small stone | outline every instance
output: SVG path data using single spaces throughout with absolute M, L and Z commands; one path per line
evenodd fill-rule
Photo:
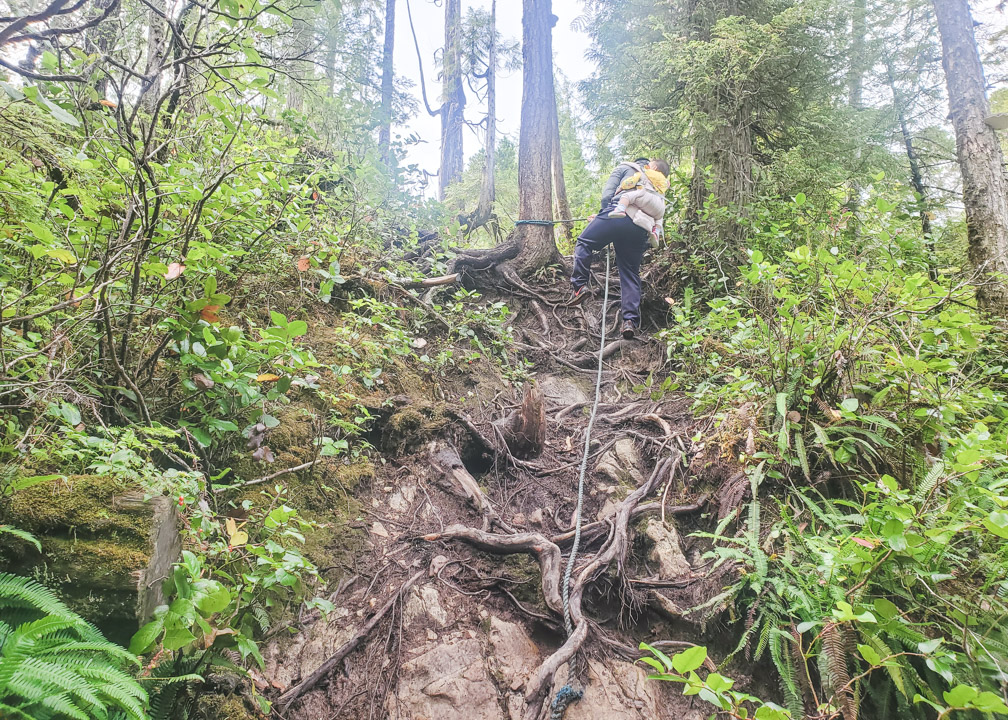
M 429 627 L 426 632 L 427 639 L 431 641 L 436 641 L 438 638 L 438 634 L 431 629 Z
M 392 492 L 394 488 L 392 487 L 394 486 L 384 486 L 384 491 L 387 492 Z
M 477 636 L 476 632 L 471 629 L 467 631 L 468 635 L 471 639 L 475 639 Z
M 529 517 L 529 522 L 533 525 L 540 526 L 540 527 L 544 525 L 544 513 L 542 508 L 537 508 Z
M 388 532 L 382 524 L 381 522 L 375 521 L 372 526 L 371 533 L 379 537 L 386 538 L 390 537 Z
M 486 609 L 482 609 L 479 614 L 480 618 L 484 620 L 488 618 L 489 614 Z
M 436 555 L 431 561 L 428 573 L 428 577 L 435 577 L 449 562 L 448 558 L 443 555 Z
M 378 508 L 380 505 L 379 500 L 378 502 L 377 498 L 372 498 L 372 504 L 374 508 Z
M 518 513 L 513 516 L 512 521 L 514 525 L 521 526 L 526 526 L 526 516 L 522 513 Z

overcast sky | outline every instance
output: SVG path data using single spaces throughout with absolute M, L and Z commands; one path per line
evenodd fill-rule
M 555 61 L 563 75 L 573 82 L 585 79 L 593 72 L 593 66 L 583 57 L 591 39 L 586 34 L 573 31 L 570 22 L 583 12 L 581 0 L 553 0 L 553 12 L 560 18 L 553 34 L 553 44 Z M 434 53 L 442 47 L 444 38 L 444 9 L 442 1 L 436 5 L 430 0 L 409 0 L 424 65 L 429 102 L 436 107 L 441 92 L 433 59 Z M 439 163 L 440 120 L 421 109 L 421 113 L 406 125 L 393 130 L 405 136 L 415 132 L 427 141 L 411 148 L 405 163 L 417 162 L 423 170 L 437 171 Z M 518 140 L 522 86 L 521 69 L 497 75 L 497 106 L 498 134 Z M 406 77 L 414 83 L 414 93 L 422 107 L 416 51 L 410 29 L 405 0 L 397 0 L 395 50 L 394 57 L 396 74 Z M 499 0 L 497 4 L 497 28 L 504 38 L 520 42 L 522 31 L 521 23 L 522 3 L 518 0 Z M 467 127 L 464 131 L 464 147 L 467 160 L 482 146 L 483 140 Z M 467 88 L 467 118 L 473 121 L 480 120 L 486 108 L 478 103 Z M 491 0 L 463 0 L 463 17 L 469 8 L 490 9 Z M 436 191 L 437 182 L 431 184 Z
M 582 0 L 553 0 L 553 12 L 560 18 L 553 34 L 554 59 L 562 74 L 575 83 L 592 75 L 595 66 L 584 57 L 591 40 L 588 35 L 571 29 L 571 21 L 583 13 Z M 442 45 L 444 36 L 444 3 L 431 0 L 410 0 L 427 83 L 428 97 L 433 106 L 441 95 L 433 58 Z M 421 168 L 433 172 L 437 171 L 439 163 L 440 120 L 421 109 L 420 114 L 404 126 L 398 126 L 393 131 L 405 135 L 415 133 L 426 141 L 410 148 L 405 163 L 418 163 Z M 498 133 L 517 141 L 520 118 L 522 74 L 520 69 L 498 77 L 497 94 Z M 421 106 L 418 64 L 406 10 L 406 0 L 396 0 L 395 73 L 414 82 L 414 94 Z M 520 42 L 522 3 L 518 0 L 500 0 L 497 4 L 497 28 L 505 38 Z M 1008 13 L 996 10 L 999 0 L 973 0 L 971 4 L 975 19 L 983 25 L 978 30 L 978 41 L 993 28 L 1002 28 L 1008 21 Z M 464 131 L 465 156 L 467 160 L 482 146 L 482 139 L 467 127 Z M 484 109 L 467 90 L 467 118 L 478 122 Z M 462 0 L 463 17 L 469 7 L 490 9 L 490 0 Z M 991 80 L 998 86 L 1004 86 L 1004 75 L 993 68 L 987 68 Z M 437 183 L 433 181 L 427 190 L 436 189 Z

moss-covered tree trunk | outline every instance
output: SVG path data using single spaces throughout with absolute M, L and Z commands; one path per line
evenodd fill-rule
M 441 159 L 439 181 L 439 198 L 443 200 L 448 186 L 460 179 L 463 168 L 463 141 L 462 134 L 464 117 L 465 97 L 462 76 L 461 45 L 461 0 L 446 0 L 445 9 L 445 40 L 442 61 L 443 94 L 441 112 Z
M 379 148 L 383 161 L 388 165 L 392 165 L 391 144 L 391 132 L 393 92 L 395 13 L 396 0 L 386 0 L 385 24 L 381 92 L 381 125 L 379 131 Z

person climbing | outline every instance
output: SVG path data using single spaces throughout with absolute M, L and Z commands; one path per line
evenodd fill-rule
M 665 212 L 665 194 L 669 187 L 669 164 L 663 160 L 651 160 L 641 171 L 622 181 L 620 186 L 621 192 L 615 196 L 618 200 L 616 207 L 609 215 L 610 219 L 629 216 L 635 224 L 649 231 L 649 243 L 652 248 L 657 248 L 659 243 L 660 224 Z
M 640 324 L 640 264 L 649 245 L 650 228 L 646 229 L 637 225 L 628 215 L 609 217 L 619 203 L 613 200 L 621 190 L 623 183 L 632 180 L 637 175 L 644 176 L 644 167 L 652 162 L 647 158 L 639 158 L 634 162 L 622 162 L 614 169 L 603 188 L 599 211 L 578 238 L 574 252 L 574 269 L 571 277 L 572 293 L 569 304 L 573 305 L 584 301 L 589 293 L 587 286 L 589 280 L 593 253 L 605 249 L 609 244 L 613 245 L 620 282 L 622 324 L 621 331 L 624 339 L 634 339 Z

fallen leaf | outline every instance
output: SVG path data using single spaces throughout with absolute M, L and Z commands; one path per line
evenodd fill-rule
M 789 422 L 796 423 L 801 422 L 801 415 L 798 411 L 792 410 L 787 415 L 787 419 Z
M 275 374 L 271 373 L 264 373 L 256 376 L 256 381 L 261 383 L 274 382 L 279 380 L 279 376 Z
M 247 543 L 248 539 L 248 534 L 243 531 L 237 531 L 234 535 L 230 536 L 229 540 L 229 544 L 233 547 L 242 547 Z
M 310 259 L 308 255 L 302 255 L 297 262 L 297 270 L 300 272 L 306 272 L 310 267 Z
M 206 375 L 202 373 L 197 373 L 192 376 L 192 380 L 196 386 L 202 390 L 207 390 L 212 389 L 215 385 L 214 381 Z
M 389 538 L 389 533 L 381 523 L 377 521 L 375 521 L 372 526 L 371 531 L 374 535 L 384 538 Z
M 168 270 L 164 276 L 166 280 L 174 280 L 181 276 L 186 268 L 184 264 L 177 262 L 173 262 L 168 266 Z
M 219 319 L 218 313 L 220 309 L 221 305 L 206 305 L 200 312 L 200 317 L 205 321 L 212 324 L 218 322 L 220 318 Z
M 412 346 L 416 349 L 420 349 L 424 348 L 427 344 L 427 340 L 423 338 L 417 338 L 412 342 Z
M 69 302 L 70 302 L 72 307 L 77 308 L 81 306 L 81 300 L 76 297 L 77 296 L 72 296 L 70 290 L 64 295 L 64 299 Z

